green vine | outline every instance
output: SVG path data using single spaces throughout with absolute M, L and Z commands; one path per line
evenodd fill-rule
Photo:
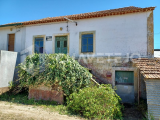
M 90 85 L 90 81 L 92 77 L 92 75 L 87 69 L 83 67 L 75 60 L 69 56 L 64 54 L 34 54 L 26 57 L 25 61 L 17 66 L 18 70 L 19 81 L 20 83 L 20 87 L 26 87 L 35 86 L 35 87 L 42 84 L 47 85 L 59 84 L 62 88 L 66 96 L 69 96 L 71 93 L 79 91 L 79 89 L 86 87 Z

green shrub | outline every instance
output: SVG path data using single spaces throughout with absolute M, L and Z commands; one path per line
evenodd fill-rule
M 58 85 L 62 86 L 64 92 L 66 96 L 69 96 L 71 93 L 76 92 L 80 89 L 86 87 L 90 85 L 90 79 L 92 78 L 92 74 L 90 74 L 88 70 L 80 65 L 77 61 L 67 55 L 63 54 L 35 54 L 27 56 L 24 62 L 18 65 L 18 74 L 20 83 L 20 87 L 23 87 L 36 86 L 40 84 L 51 85 L 56 84 L 60 84 Z
M 71 94 L 67 100 L 67 105 L 68 109 L 77 114 L 83 115 L 85 117 L 92 119 L 92 118 L 105 119 L 121 118 L 122 116 L 121 110 L 122 106 L 120 103 L 120 97 L 115 93 L 114 89 L 112 89 L 111 85 L 102 85 L 98 87 L 88 87 L 81 90 L 77 93 L 75 93 Z

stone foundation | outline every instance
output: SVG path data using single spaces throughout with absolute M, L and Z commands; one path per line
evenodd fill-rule
M 111 84 L 113 83 L 112 78 L 112 68 L 115 67 L 131 67 L 133 66 L 131 61 L 128 60 L 130 59 L 119 57 L 109 57 L 111 58 L 105 57 L 95 57 L 91 58 L 79 58 L 78 61 L 81 65 L 85 67 L 90 69 L 92 74 L 96 77 L 97 81 L 101 83 Z
M 56 86 L 58 85 L 48 86 L 41 85 L 37 87 L 30 87 L 29 90 L 29 95 L 28 97 L 29 99 L 34 98 L 36 100 L 44 100 L 55 101 L 60 104 L 63 104 L 64 100 L 63 91 L 62 92 L 62 87 Z

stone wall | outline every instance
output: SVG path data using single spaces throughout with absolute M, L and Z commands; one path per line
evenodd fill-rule
M 147 19 L 147 40 L 148 46 L 147 44 L 148 47 L 147 48 L 148 56 L 153 57 L 154 57 L 154 29 L 153 25 L 154 27 L 153 18 L 153 10 L 149 15 Z
M 112 84 L 112 86 L 115 86 L 115 71 L 134 71 L 134 87 L 135 97 L 137 101 L 138 93 L 138 71 L 135 65 L 135 64 L 132 63 L 131 59 L 129 59 L 125 57 L 95 57 L 91 58 L 91 57 L 89 58 L 80 58 L 76 60 L 83 66 L 90 69 L 91 73 L 95 76 L 97 82 L 101 83 Z M 141 75 L 140 77 L 139 75 L 139 92 L 140 98 L 146 99 L 146 89 L 145 85 L 144 80 Z
M 80 58 L 76 60 L 83 66 L 90 69 L 91 73 L 94 75 L 97 82 L 105 84 L 111 84 L 114 88 L 115 84 L 115 71 L 133 71 L 134 73 L 134 92 L 135 100 L 139 99 L 138 98 L 138 72 L 136 66 L 135 68 L 135 64 L 132 63 L 131 58 L 123 57 L 92 57 L 88 58 Z M 141 92 L 143 93 L 143 89 Z
M 92 74 L 96 77 L 98 82 L 102 83 L 106 83 L 111 84 L 113 83 L 112 78 L 112 67 L 132 67 L 132 63 L 128 58 L 116 57 L 91 57 L 89 58 L 81 58 L 77 59 L 80 64 L 85 67 L 90 69 Z
M 34 98 L 36 100 L 44 100 L 55 101 L 60 104 L 63 104 L 64 100 L 64 98 L 62 88 L 56 85 L 50 86 L 41 85 L 37 87 L 30 87 L 29 90 L 29 95 L 28 97 L 29 99 Z

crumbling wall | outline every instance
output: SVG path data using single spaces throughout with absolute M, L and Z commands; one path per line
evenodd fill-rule
M 77 59 L 80 64 L 85 67 L 90 69 L 93 75 L 97 77 L 98 80 L 97 81 L 105 83 L 111 84 L 113 83 L 112 78 L 112 67 L 132 67 L 132 63 L 128 58 L 118 57 L 109 57 L 111 58 L 107 57 L 92 57 L 88 58 L 81 58 Z
M 34 98 L 36 100 L 44 100 L 55 101 L 59 103 L 59 104 L 63 104 L 64 100 L 63 91 L 62 92 L 62 87 L 61 87 L 57 85 L 49 86 L 41 85 L 37 86 L 39 87 L 30 87 L 29 89 L 29 93 L 28 97 L 29 99 Z

